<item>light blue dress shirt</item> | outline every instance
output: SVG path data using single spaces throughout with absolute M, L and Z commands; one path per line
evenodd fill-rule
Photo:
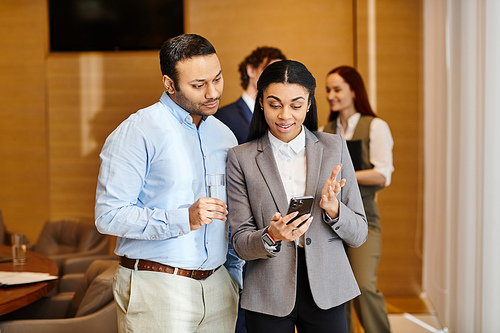
M 127 119 L 107 138 L 100 155 L 101 163 L 97 186 L 95 212 L 97 229 L 102 233 L 118 236 L 115 254 L 135 259 L 146 259 L 184 269 L 209 270 L 224 264 L 235 280 L 242 286 L 242 267 L 244 262 L 236 257 L 229 241 L 229 223 L 217 220 L 194 231 L 190 230 L 188 208 L 201 197 L 207 197 L 206 174 L 225 174 L 226 151 L 237 144 L 237 140 L 229 128 L 213 116 L 204 117 L 197 129 L 189 113 L 173 102 L 165 92 L 159 102 L 133 114 Z

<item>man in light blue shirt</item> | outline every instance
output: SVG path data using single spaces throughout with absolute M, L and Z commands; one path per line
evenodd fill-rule
M 217 111 L 223 87 L 221 67 L 215 50 L 208 40 L 198 35 L 187 34 L 172 38 L 164 43 L 160 52 L 160 62 L 165 90 L 159 102 L 131 115 L 108 137 L 100 155 L 101 163 L 96 194 L 96 226 L 100 232 L 118 237 L 115 253 L 120 256 L 120 266 L 115 276 L 114 294 L 118 309 L 118 324 L 120 332 L 234 332 L 239 290 L 242 286 L 242 261 L 236 257 L 229 241 L 229 225 L 226 220 L 227 206 L 223 200 L 208 197 L 206 180 L 208 174 L 225 174 L 226 151 L 238 143 L 230 130 L 212 115 Z

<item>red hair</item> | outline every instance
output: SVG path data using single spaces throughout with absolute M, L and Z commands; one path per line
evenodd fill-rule
M 376 117 L 376 115 L 370 105 L 366 89 L 362 78 L 358 71 L 354 67 L 348 66 L 338 66 L 330 71 L 327 75 L 327 77 L 332 74 L 337 74 L 343 78 L 345 82 L 349 85 L 351 90 L 355 92 L 354 104 L 356 111 L 364 115 L 370 115 Z M 328 121 L 330 122 L 337 118 L 339 112 L 334 112 L 330 112 Z

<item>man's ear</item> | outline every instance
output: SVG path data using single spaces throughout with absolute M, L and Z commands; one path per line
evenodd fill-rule
M 164 86 L 168 94 L 174 94 L 175 90 L 175 86 L 173 81 L 169 76 L 165 75 L 163 75 L 163 78 L 162 78 Z
M 246 67 L 246 71 L 249 78 L 254 78 L 256 75 L 256 70 L 251 64 L 247 64 Z

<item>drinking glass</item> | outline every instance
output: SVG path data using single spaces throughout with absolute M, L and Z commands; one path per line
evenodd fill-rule
M 225 178 L 225 174 L 208 174 L 207 177 L 207 189 L 208 197 L 217 198 L 225 202 L 226 202 L 226 197 Z
M 12 246 L 13 264 L 16 265 L 24 265 L 26 262 L 27 240 L 26 236 L 23 234 L 14 233 L 16 234 L 12 234 Z

